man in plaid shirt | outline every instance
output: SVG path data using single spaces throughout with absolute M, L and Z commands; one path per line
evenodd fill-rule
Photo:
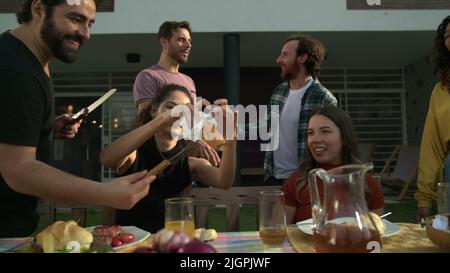
M 307 124 L 310 111 L 316 108 L 331 105 L 337 106 L 337 101 L 333 94 L 320 83 L 317 78 L 320 71 L 320 66 L 325 56 L 325 49 L 319 41 L 311 37 L 304 35 L 293 35 L 284 43 L 280 56 L 276 59 L 277 63 L 281 68 L 281 78 L 284 82 L 276 87 L 271 98 L 268 113 L 268 124 L 271 124 L 270 117 L 271 107 L 278 106 L 280 114 L 278 125 L 280 130 L 273 130 L 275 141 L 270 141 L 279 145 L 272 151 L 266 151 L 264 166 L 264 179 L 268 185 L 279 185 L 293 173 L 297 170 L 299 162 L 302 160 L 306 145 L 307 133 Z

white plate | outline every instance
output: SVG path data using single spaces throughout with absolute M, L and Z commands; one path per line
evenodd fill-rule
M 398 233 L 400 231 L 400 227 L 393 223 L 385 219 L 382 219 L 383 223 L 385 224 L 387 229 L 386 230 L 382 237 L 389 237 L 393 235 Z M 312 219 L 309 219 L 296 223 L 297 227 L 303 232 L 310 235 L 314 235 L 312 230 L 313 226 L 313 222 Z M 341 218 L 343 222 L 344 221 L 346 220 Z
M 121 226 L 122 229 L 124 233 L 130 233 L 134 235 L 135 236 L 135 240 L 133 242 L 121 245 L 122 246 L 114 247 L 113 250 L 119 250 L 133 245 L 139 243 L 143 241 L 150 236 L 150 233 L 137 227 L 133 226 Z M 96 226 L 92 227 L 85 228 L 88 230 L 92 232 Z

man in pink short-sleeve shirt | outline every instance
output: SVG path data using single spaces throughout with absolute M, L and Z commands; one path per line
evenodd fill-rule
M 189 22 L 185 21 L 179 22 L 168 21 L 163 23 L 160 27 L 158 34 L 159 41 L 161 48 L 160 58 L 158 63 L 140 72 L 136 77 L 133 89 L 133 97 L 138 109 L 138 113 L 149 106 L 156 92 L 163 86 L 169 84 L 177 84 L 185 87 L 195 95 L 196 89 L 193 80 L 188 76 L 179 72 L 180 64 L 187 62 L 191 48 L 191 30 Z
M 166 69 L 158 64 L 155 64 L 150 67 L 140 72 L 137 76 L 134 84 L 133 93 L 134 99 L 137 106 L 144 102 L 151 102 L 151 101 L 157 90 L 168 84 L 175 84 L 180 85 L 185 87 L 195 95 L 196 91 L 195 85 L 192 79 L 188 76 L 182 73 L 178 72 L 172 72 Z
M 162 87 L 168 84 L 177 84 L 186 87 L 195 97 L 196 91 L 194 81 L 188 76 L 179 72 L 180 64 L 187 62 L 191 48 L 191 30 L 189 22 L 185 21 L 178 22 L 172 21 L 166 21 L 159 27 L 158 37 L 161 48 L 160 58 L 158 63 L 140 72 L 136 77 L 133 89 L 133 96 L 137 107 L 138 115 L 145 109 L 150 106 L 153 98 L 157 91 Z M 218 166 L 220 162 L 220 158 L 215 150 L 201 140 L 198 146 L 196 155 L 207 159 L 213 166 Z

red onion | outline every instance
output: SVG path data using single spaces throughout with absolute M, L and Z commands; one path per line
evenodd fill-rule
M 190 237 L 187 233 L 179 231 L 171 231 L 166 229 L 162 229 L 156 233 L 154 239 L 153 243 L 153 247 L 156 252 L 166 252 L 172 253 L 176 252 L 181 253 L 216 253 L 217 251 L 212 246 L 197 239 L 190 241 Z
M 217 253 L 216 249 L 212 246 L 197 239 L 194 239 L 194 240 L 185 245 L 178 249 L 177 253 Z
M 190 240 L 189 236 L 185 233 L 180 231 L 172 231 L 164 229 L 161 229 L 155 236 L 153 246 L 159 252 L 177 252 L 178 249 L 189 242 Z
M 163 229 L 159 231 L 155 234 L 155 235 L 153 246 L 158 252 L 166 252 L 166 247 L 168 243 L 172 237 L 174 233 L 174 231 L 166 230 L 167 229 Z
M 169 252 L 177 252 L 179 248 L 188 243 L 189 243 L 190 239 L 188 235 L 186 233 L 178 231 L 176 231 L 173 235 L 168 243 L 167 243 L 166 247 L 166 251 Z

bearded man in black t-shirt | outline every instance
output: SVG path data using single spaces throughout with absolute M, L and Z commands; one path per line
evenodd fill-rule
M 66 0 L 25 0 L 21 11 L 17 15 L 20 26 L 15 29 L 1 34 L 0 39 L 0 113 L 3 118 L 0 124 L 0 214 L 1 220 L 0 237 L 11 237 L 28 236 L 34 232 L 38 222 L 38 216 L 35 212 L 38 198 L 59 201 L 104 205 L 124 209 L 131 208 L 135 203 L 148 194 L 149 186 L 155 177 L 145 177 L 146 171 L 116 179 L 108 183 L 101 183 L 77 177 L 56 169 L 46 164 L 50 156 L 51 141 L 55 138 L 74 138 L 80 124 L 67 115 L 54 119 L 54 93 L 50 78 L 49 63 L 54 57 L 69 64 L 75 60 L 80 48 L 90 37 L 90 28 L 95 20 L 97 0 L 83 0 L 73 3 Z

